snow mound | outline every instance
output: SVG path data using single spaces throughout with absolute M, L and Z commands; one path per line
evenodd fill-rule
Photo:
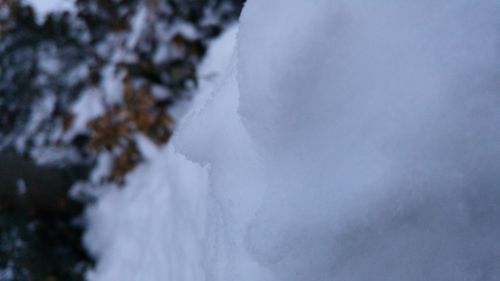
M 87 244 L 99 261 L 97 269 L 89 275 L 89 280 L 130 280 L 311 281 L 332 280 L 347 281 L 380 280 L 388 281 L 455 280 L 492 281 L 500 279 L 500 110 L 500 46 L 500 2 L 488 0 L 355 1 L 250 0 L 243 11 L 238 38 L 237 56 L 233 59 L 224 83 L 198 101 L 175 134 L 172 146 L 158 151 L 157 157 L 130 175 L 128 187 L 106 194 L 89 212 L 89 230 L 86 237 Z

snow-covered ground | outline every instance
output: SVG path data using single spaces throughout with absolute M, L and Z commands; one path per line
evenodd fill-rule
M 87 213 L 88 227 L 84 242 L 98 260 L 97 268 L 88 274 L 91 281 L 129 280 L 306 281 L 361 281 L 365 280 L 402 281 L 440 280 L 496 281 L 500 279 L 500 146 L 499 45 L 500 3 L 495 0 L 350 1 L 249 0 L 243 12 L 236 43 L 234 29 L 220 40 L 225 50 L 208 56 L 232 57 L 222 82 L 203 86 L 201 95 L 176 131 L 171 145 L 159 148 L 148 146 L 149 160 L 129 175 L 125 189 L 109 189 Z M 217 62 L 215 72 L 223 72 Z

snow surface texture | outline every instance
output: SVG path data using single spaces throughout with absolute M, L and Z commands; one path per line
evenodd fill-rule
M 160 149 L 154 158 L 130 175 L 127 188 L 107 193 L 88 213 L 90 226 L 85 241 L 99 260 L 97 269 L 88 275 L 90 280 L 108 280 L 327 281 L 402 281 L 440 280 L 500 281 L 500 84 L 500 3 L 495 0 L 474 1 L 470 0 L 359 1 L 347 0 L 250 0 L 243 11 L 238 38 L 238 50 L 224 83 L 212 94 L 199 99 L 174 136 L 174 145 Z

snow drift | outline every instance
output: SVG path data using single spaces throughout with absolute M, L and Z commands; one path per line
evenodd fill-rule
M 484 281 L 500 279 L 500 39 L 500 2 L 492 0 L 346 1 L 250 0 L 242 13 L 237 51 L 225 80 L 213 93 L 199 100 L 176 133 L 173 146 L 165 148 L 132 175 L 125 190 L 108 193 L 89 212 L 89 229 L 86 242 L 99 260 L 97 270 L 88 275 L 90 280 L 296 280 L 383 281 L 459 280 Z

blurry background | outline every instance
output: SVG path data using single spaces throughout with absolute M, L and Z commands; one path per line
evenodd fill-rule
M 245 0 L 0 0 L 0 280 L 84 280 L 84 272 L 94 264 L 81 245 L 81 234 L 84 223 L 81 218 L 82 211 L 106 185 L 122 185 L 126 180 L 126 175 L 144 159 L 140 147 L 145 143 L 160 145 L 168 142 L 170 135 L 186 106 L 195 94 L 200 83 L 214 78 L 212 74 L 200 74 L 198 68 L 211 41 L 237 20 Z

